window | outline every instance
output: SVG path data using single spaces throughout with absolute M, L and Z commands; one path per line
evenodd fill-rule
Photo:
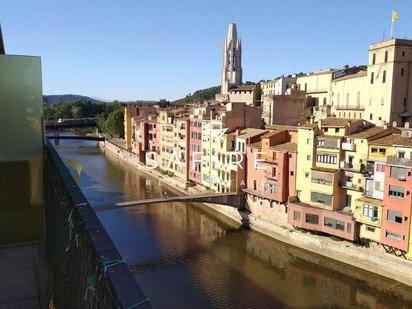
M 383 73 L 382 79 L 382 83 L 385 83 L 386 81 L 386 70 L 384 70 Z
M 311 144 L 311 140 L 309 139 L 307 139 L 307 143 L 308 145 Z
M 318 140 L 318 146 L 324 146 L 324 144 L 325 140 Z
M 335 128 L 335 133 L 339 133 L 340 128 L 339 130 L 339 128 Z M 350 117 L 349 116 L 349 118 L 350 118 Z
M 332 205 L 332 196 L 330 195 L 314 192 L 311 192 L 311 202 L 323 204 L 328 205 Z
M 402 240 L 402 239 L 401 235 L 393 232 L 387 231 L 386 232 L 386 236 L 385 234 L 386 238 L 387 238 L 391 240 L 398 241 Z
M 399 167 L 395 166 L 392 166 L 391 169 L 391 178 L 402 180 L 405 180 L 406 178 L 406 169 L 404 168 Z M 404 157 L 404 152 L 403 155 Z
M 372 64 L 375 64 L 376 62 L 376 56 L 375 52 L 372 56 Z
M 366 228 L 366 231 L 371 232 L 375 232 L 375 228 L 370 226 L 366 226 L 365 230 Z
M 374 119 L 373 118 L 373 114 L 371 112 L 370 114 L 370 120 Z
M 371 76 L 370 83 L 373 84 L 374 82 L 374 72 L 371 72 Z
M 257 190 L 257 182 L 255 179 L 253 182 L 253 186 L 254 190 Z
M 347 223 L 347 232 L 350 233 L 352 232 L 352 224 L 351 223 Z
M 338 92 L 337 97 L 337 106 L 341 105 L 340 104 L 340 95 Z
M 315 224 L 319 224 L 319 216 L 314 214 L 306 214 L 305 217 L 305 221 L 306 223 Z
M 404 159 L 405 157 L 405 152 L 403 151 L 398 151 L 397 154 L 398 158 Z
M 403 102 L 403 106 L 406 107 L 407 103 L 407 99 L 408 98 L 404 97 Z
M 399 197 L 403 198 L 405 194 L 404 193 L 404 189 L 400 187 L 391 185 L 389 187 L 389 196 L 394 197 Z
M 351 195 L 347 195 L 346 198 L 346 205 L 347 207 L 351 207 L 352 196 Z M 349 181 L 352 182 L 352 181 L 353 180 Z
M 363 207 L 363 215 L 368 217 L 371 218 L 377 218 L 378 216 L 378 208 L 375 206 L 367 204 L 364 204 Z
M 387 213 L 387 220 L 390 221 L 398 223 L 402 223 L 402 221 L 403 217 L 401 212 L 396 211 L 392 210 L 388 210 Z
M 290 171 L 290 176 L 294 176 L 294 171 Z
M 311 155 L 307 155 L 307 160 L 310 161 L 311 159 Z
M 360 92 L 357 92 L 357 101 L 356 102 L 358 108 L 360 105 Z
M 401 68 L 401 76 L 404 76 L 404 68 Z
M 300 212 L 298 211 L 293 211 L 293 220 L 298 221 L 300 221 Z
M 344 231 L 345 227 L 345 223 L 344 222 L 339 220 L 326 217 L 324 219 L 324 226 L 327 226 L 334 229 L 339 230 L 340 230 Z
M 335 155 L 324 154 L 320 154 L 316 156 L 317 162 L 323 163 L 334 164 L 338 163 L 337 162 L 337 156 Z
M 406 56 L 405 55 L 405 51 L 402 51 L 402 57 Z
M 385 63 L 388 62 L 388 51 L 385 51 L 384 61 Z
M 386 165 L 382 164 L 377 163 L 375 167 L 375 171 L 380 172 L 384 172 L 385 170 L 385 166 Z
M 348 92 L 346 95 L 346 106 L 349 106 L 350 95 Z

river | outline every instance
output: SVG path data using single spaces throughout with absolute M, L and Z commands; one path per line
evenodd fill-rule
M 155 308 L 364 308 L 412 308 L 412 289 L 399 283 L 308 252 L 269 238 L 256 232 L 243 229 L 238 223 L 231 221 L 200 204 L 167 203 L 101 212 L 98 215 L 130 268 L 139 284 Z M 56 148 L 62 157 L 80 162 L 83 169 L 78 183 L 92 206 L 105 206 L 120 201 L 160 196 L 163 191 L 176 194 L 173 189 L 160 185 L 158 181 L 127 165 L 109 153 L 104 154 L 94 142 L 64 140 Z

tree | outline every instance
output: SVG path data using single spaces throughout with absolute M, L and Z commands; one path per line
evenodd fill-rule
M 106 130 L 106 121 L 108 116 L 107 113 L 102 113 L 98 115 L 97 120 L 97 126 L 100 131 L 105 132 Z
M 122 138 L 124 137 L 124 112 L 123 108 L 117 108 L 109 114 L 107 118 L 104 127 L 105 125 L 105 129 L 104 131 L 112 136 L 116 136 Z

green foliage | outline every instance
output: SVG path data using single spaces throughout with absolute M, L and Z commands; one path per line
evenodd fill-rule
M 109 113 L 120 106 L 119 102 L 107 103 L 98 103 L 87 100 L 82 99 L 72 102 L 58 103 L 48 106 L 44 108 L 44 115 L 46 119 L 57 118 L 88 118 L 93 117 L 93 118 L 102 113 Z
M 221 86 L 216 86 L 212 87 L 195 91 L 193 94 L 189 94 L 184 98 L 177 100 L 173 102 L 174 104 L 191 103 L 203 103 L 203 101 L 208 100 L 214 99 L 216 94 L 220 93 Z
M 159 100 L 159 105 L 161 108 L 165 108 L 170 106 L 171 105 L 170 101 L 164 100 L 166 99 L 163 99 Z
M 108 115 L 107 113 L 102 113 L 97 116 L 97 126 L 100 131 L 105 132 L 106 128 L 106 122 Z
M 109 134 L 112 136 L 116 136 L 122 138 L 124 137 L 124 108 L 120 107 L 111 112 L 108 116 L 104 124 L 104 132 Z

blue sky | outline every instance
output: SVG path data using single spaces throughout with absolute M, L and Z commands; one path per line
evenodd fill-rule
M 395 26 L 395 35 L 401 38 L 412 37 L 412 4 L 411 0 L 399 1 L 379 1 L 375 0 L 359 1 L 294 1 L 262 0 L 257 2 L 240 0 L 236 1 L 155 0 L 79 1 L 35 1 L 1 0 L 0 16 L 7 53 L 37 55 L 42 56 L 43 82 L 43 94 L 59 94 L 70 93 L 88 95 L 112 100 L 157 99 L 163 98 L 176 99 L 196 90 L 220 84 L 223 41 L 229 22 L 236 22 L 242 42 L 242 63 L 244 80 L 257 81 L 261 79 L 269 79 L 282 74 L 311 71 L 324 68 L 363 64 L 367 62 L 368 43 L 382 40 L 384 31 L 389 36 L 392 9 L 399 11 L 399 19 Z

